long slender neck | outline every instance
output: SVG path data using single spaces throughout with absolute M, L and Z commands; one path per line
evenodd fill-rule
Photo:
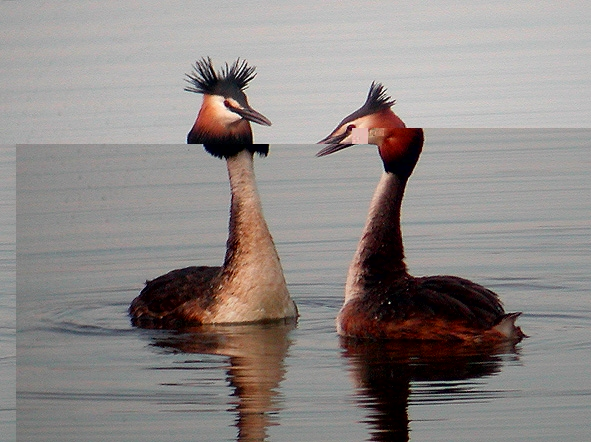
M 389 172 L 384 172 L 374 193 L 366 222 L 357 250 L 349 268 L 345 292 L 345 302 L 364 293 L 369 289 L 381 286 L 387 286 L 388 281 L 406 274 L 400 219 L 402 200 L 407 180 Z
M 263 257 L 278 259 L 274 244 L 262 211 L 262 206 L 256 185 L 253 161 L 253 154 L 247 150 L 243 150 L 237 154 L 227 159 L 227 166 L 231 189 L 231 202 L 228 240 L 224 266 L 230 268 L 234 271 L 238 271 L 245 265 L 253 265 Z
M 262 207 L 255 180 L 253 164 L 253 154 L 246 149 L 227 159 L 227 164 L 232 194 L 227 249 L 219 288 L 222 301 L 215 319 L 219 322 L 245 322 L 297 316 L 297 309 L 289 295 L 281 264 L 272 238 L 262 212 Z

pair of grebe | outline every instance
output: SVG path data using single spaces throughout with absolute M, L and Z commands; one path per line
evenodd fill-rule
M 520 340 L 525 336 L 515 322 L 520 313 L 506 313 L 496 293 L 468 280 L 452 276 L 412 277 L 405 266 L 400 219 L 400 212 L 405 186 L 420 156 L 424 139 L 423 130 L 406 128 L 404 122 L 390 110 L 394 102 L 380 83 L 373 83 L 363 106 L 342 120 L 335 130 L 320 142 L 329 145 L 316 155 L 325 156 L 355 144 L 376 144 L 384 166 L 384 171 L 372 199 L 367 220 L 347 277 L 344 304 L 337 317 L 337 331 L 341 336 L 359 338 L 421 340 L 458 340 L 468 342 Z M 239 60 L 216 73 L 209 58 L 196 62 L 194 73 L 188 76 L 191 86 L 185 90 L 204 94 L 203 103 L 195 123 L 188 135 L 187 143 L 201 143 L 211 155 L 227 159 L 232 198 L 226 256 L 222 267 L 191 267 L 172 271 L 149 282 L 131 305 L 129 311 L 135 325 L 149 327 L 167 327 L 191 324 L 269 321 L 298 317 L 297 309 L 288 292 L 277 252 L 263 216 L 253 172 L 253 154 L 268 154 L 268 145 L 253 145 L 249 121 L 270 126 L 270 121 L 250 107 L 243 91 L 255 75 L 254 68 Z

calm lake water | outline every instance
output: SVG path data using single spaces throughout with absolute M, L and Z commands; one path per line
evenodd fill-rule
M 403 210 L 403 226 L 408 266 L 413 274 L 451 274 L 470 278 L 499 292 L 508 311 L 524 311 L 519 323 L 530 337 L 515 347 L 473 353 L 442 345 L 352 344 L 338 340 L 333 323 L 342 301 L 345 278 L 381 168 L 374 146 L 359 146 L 323 159 L 313 157 L 319 146 L 272 144 L 270 157 L 256 159 L 257 178 L 266 216 L 282 260 L 290 292 L 302 313 L 297 324 L 202 327 L 180 332 L 132 328 L 125 311 L 145 280 L 186 265 L 218 265 L 223 259 L 227 229 L 229 193 L 224 163 L 207 155 L 200 146 L 59 145 L 17 147 L 18 380 L 17 385 L 18 436 L 26 441 L 187 441 L 261 440 L 304 441 L 414 440 L 418 441 L 587 440 L 591 415 L 591 201 L 591 130 L 426 130 L 426 148 L 408 187 Z
M 0 143 L 183 143 L 202 99 L 184 91 L 184 76 L 198 57 L 211 56 L 217 65 L 242 57 L 257 67 L 258 75 L 247 91 L 251 105 L 273 121 L 273 127 L 253 127 L 256 141 L 274 143 L 272 157 L 257 162 L 261 191 L 292 291 L 304 314 L 295 330 L 215 330 L 208 349 L 189 359 L 185 342 L 199 339 L 130 330 L 124 310 L 146 279 L 187 263 L 213 264 L 222 260 L 228 197 L 224 166 L 199 150 L 185 146 L 19 147 L 19 315 L 24 328 L 21 379 L 22 434 L 40 440 L 89 439 L 158 439 L 164 427 L 170 439 L 234 439 L 240 417 L 264 416 L 249 426 L 265 427 L 272 440 L 363 439 L 376 432 L 384 409 L 363 384 L 362 350 L 341 348 L 332 328 L 346 272 L 380 168 L 367 147 L 325 160 L 314 160 L 312 143 L 326 135 L 343 116 L 361 106 L 372 80 L 382 81 L 396 101 L 395 111 L 412 127 L 591 127 L 591 9 L 586 1 L 553 2 L 548 0 L 396 3 L 350 1 L 281 3 L 245 0 L 238 2 L 167 0 L 156 2 L 0 1 Z M 588 389 L 548 383 L 560 366 L 565 379 L 579 380 L 586 367 L 588 312 L 588 146 L 585 131 L 568 132 L 569 145 L 562 131 L 491 133 L 429 131 L 432 138 L 406 195 L 405 232 L 408 261 L 415 273 L 452 273 L 472 277 L 501 291 L 509 309 L 527 311 L 521 320 L 533 338 L 512 352 L 482 360 L 488 374 L 450 380 L 434 394 L 426 372 L 409 372 L 403 360 L 401 386 L 411 382 L 409 407 L 413 439 L 477 438 L 492 434 L 560 435 L 584 430 L 577 424 L 587 411 Z M 16 368 L 15 147 L 0 148 L 0 384 L 12 386 Z M 240 339 L 260 333 L 278 344 L 275 364 L 263 406 L 228 394 L 242 383 L 235 367 L 261 367 L 230 349 L 248 347 Z M 0 439 L 15 440 L 15 388 L 2 388 L 0 398 Z M 521 378 L 524 350 L 537 376 Z M 464 392 L 462 399 L 440 399 L 443 391 Z M 519 421 L 522 404 L 528 404 L 529 426 Z M 129 360 L 142 370 L 139 376 L 130 370 Z M 541 359 L 552 347 L 552 359 Z M 550 365 L 545 372 L 535 361 Z

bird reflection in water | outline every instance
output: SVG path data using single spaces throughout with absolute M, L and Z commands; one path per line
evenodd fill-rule
M 513 343 L 501 343 L 478 346 L 467 346 L 462 344 L 421 341 L 412 342 L 363 340 L 347 338 L 340 338 L 344 356 L 349 362 L 351 375 L 356 389 L 356 399 L 359 406 L 368 410 L 366 423 L 370 425 L 371 441 L 410 441 L 410 429 L 408 411 L 409 397 L 419 404 L 421 399 L 413 398 L 413 382 L 426 382 L 425 386 L 421 386 L 422 393 L 428 394 L 430 401 L 443 393 L 447 396 L 441 400 L 449 399 L 450 389 L 441 387 L 453 382 L 455 398 L 460 400 L 468 397 L 468 388 L 470 395 L 478 395 L 479 400 L 485 392 L 474 391 L 474 384 L 469 381 L 500 373 L 503 362 L 509 359 L 518 359 L 518 354 Z M 461 381 L 465 381 L 464 387 Z
M 176 353 L 221 355 L 229 358 L 226 378 L 233 389 L 231 396 L 235 396 L 235 406 L 232 411 L 237 413 L 235 424 L 238 431 L 236 440 L 241 441 L 268 440 L 267 427 L 277 424 L 274 417 L 281 409 L 281 399 L 278 394 L 279 386 L 285 375 L 284 359 L 291 344 L 288 333 L 296 327 L 296 318 L 269 323 L 264 323 L 237 325 L 204 325 L 152 338 L 152 345 Z

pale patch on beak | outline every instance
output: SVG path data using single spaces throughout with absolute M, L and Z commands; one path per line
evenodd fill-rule
M 379 144 L 380 140 L 384 138 L 386 134 L 386 128 L 378 128 L 354 127 L 338 135 L 330 135 L 318 142 L 318 144 L 328 144 L 328 146 L 319 151 L 315 156 L 325 156 L 344 149 L 353 145 L 360 144 Z

